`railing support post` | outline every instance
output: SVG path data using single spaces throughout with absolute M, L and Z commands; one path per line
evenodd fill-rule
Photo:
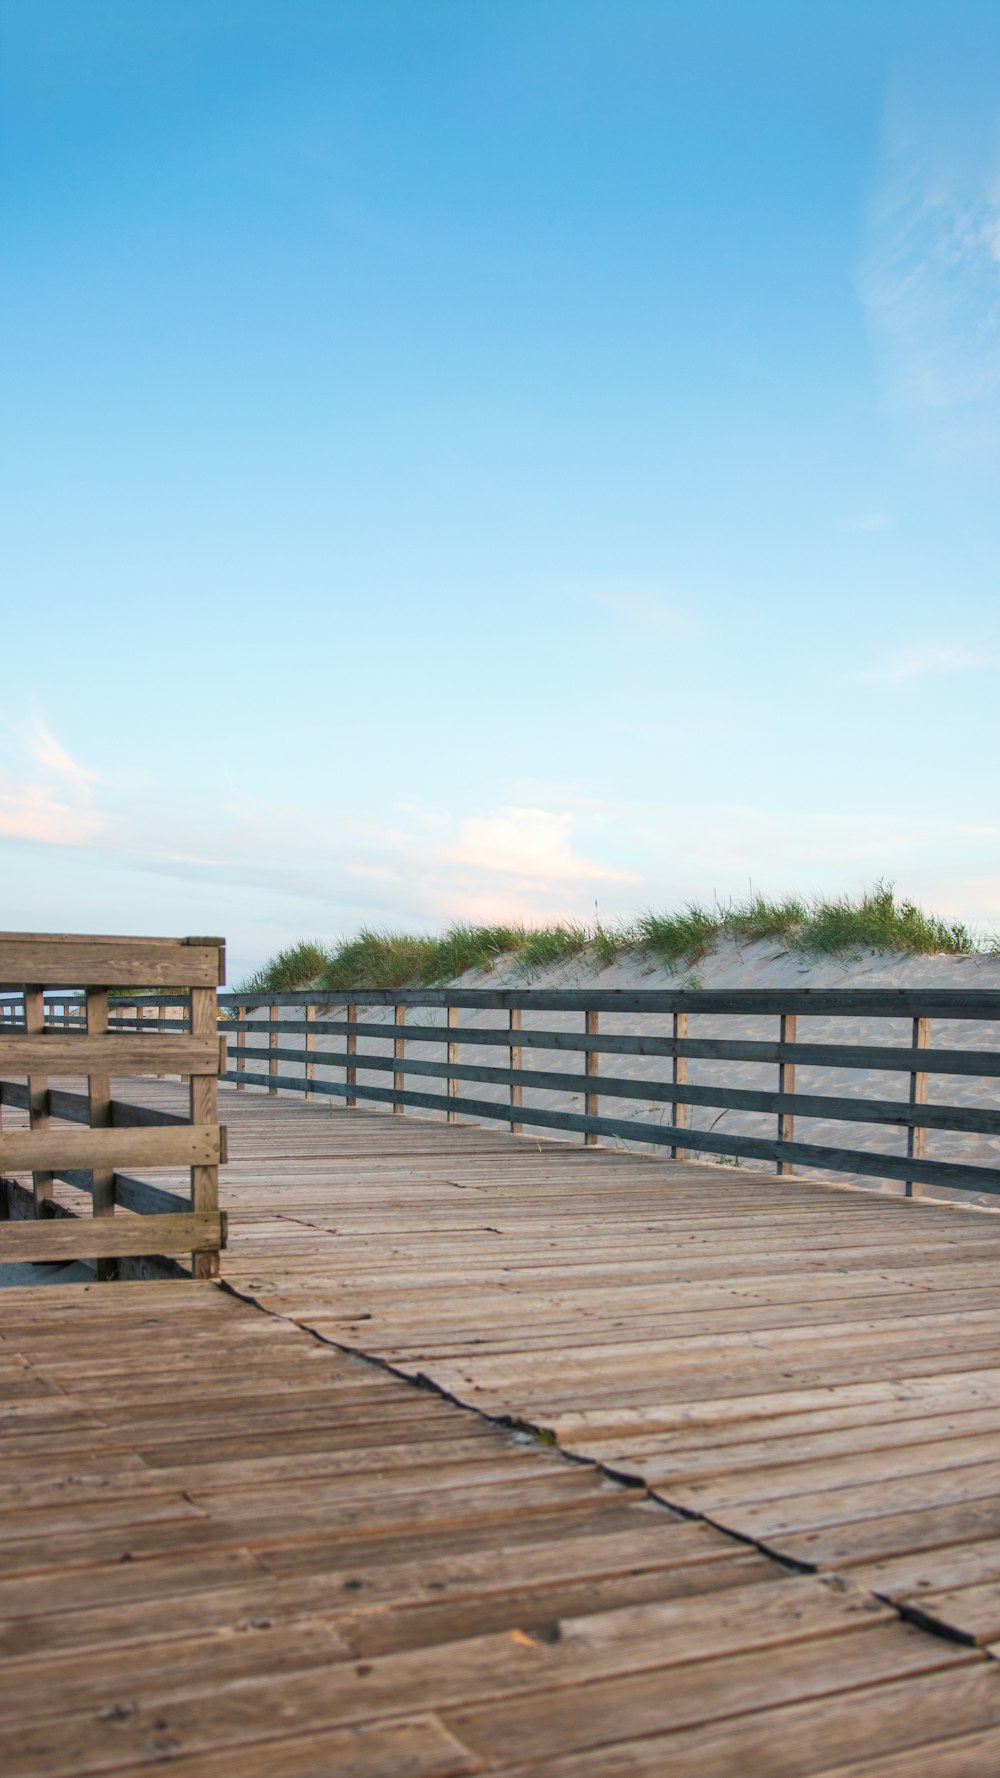
M 278 1074 L 279 1063 L 277 1058 L 271 1055 L 268 1064 L 269 1081 L 268 1092 L 269 1096 L 276 1096 L 278 1091 L 275 1081 Z M 278 1048 L 280 1039 L 280 1032 L 277 1028 L 272 1028 L 269 1033 L 268 1049 L 273 1052 Z M 280 1020 L 280 1007 L 272 1005 L 269 1010 L 269 1021 L 273 1027 L 277 1027 Z
M 795 1094 L 796 1066 L 781 1058 L 778 1068 L 778 1094 Z M 783 1045 L 795 1043 L 797 1034 L 797 1016 L 793 1014 L 780 1014 L 779 1042 Z M 795 1119 L 792 1112 L 779 1111 L 777 1123 L 777 1138 L 779 1142 L 790 1142 L 794 1140 Z M 790 1161 L 778 1160 L 776 1170 L 779 1176 L 791 1175 L 795 1169 Z
M 395 1036 L 393 1042 L 393 1057 L 398 1064 L 405 1060 L 405 1036 Z M 401 1069 L 393 1072 L 393 1095 L 401 1094 L 405 1089 L 405 1074 Z M 394 1009 L 394 1022 L 397 1027 L 405 1024 L 406 1014 L 406 1005 L 397 1005 Z M 394 1097 L 392 1107 L 393 1114 L 402 1114 L 405 1110 L 405 1106 Z
M 316 1015 L 316 1005 L 311 1003 L 305 1007 L 305 1017 L 307 1028 L 305 1038 L 305 1047 L 310 1056 L 315 1049 L 315 1031 L 308 1028 L 314 1023 Z M 317 1096 L 311 1085 L 314 1079 L 315 1065 L 314 1061 L 310 1059 L 305 1066 L 305 1078 L 310 1084 L 305 1094 L 306 1100 L 315 1100 Z
M 672 1015 L 672 1034 L 675 1047 L 672 1059 L 672 1085 L 681 1086 L 687 1082 L 688 1074 L 688 1057 L 678 1053 L 676 1045 L 688 1036 L 688 1014 L 684 1012 L 677 1012 Z M 688 1126 L 690 1117 L 690 1108 L 688 1104 L 675 1100 L 672 1107 L 674 1125 L 684 1128 Z M 688 1150 L 678 1147 L 672 1147 L 670 1151 L 672 1159 L 682 1161 L 687 1158 Z
M 514 1118 L 514 1113 L 523 1106 L 523 1087 L 519 1084 L 511 1084 L 509 1098 L 511 1113 L 510 1131 L 514 1134 L 523 1134 L 523 1124 Z M 520 1044 L 511 1044 L 509 1048 L 509 1068 L 513 1071 L 521 1072 L 523 1064 L 523 1051 Z M 522 1026 L 522 1014 L 520 1008 L 510 1008 L 509 1013 L 509 1030 L 511 1034 L 520 1033 Z
M 89 1119 L 91 1129 L 106 1128 L 111 1122 L 111 1095 L 109 1074 L 88 1075 Z M 113 1170 L 91 1170 L 92 1213 L 95 1218 L 113 1216 L 115 1201 L 115 1180 Z M 107 989 L 88 988 L 86 992 L 86 1028 L 88 1037 L 107 1034 L 109 1025 Z M 112 1280 L 118 1277 L 118 1261 L 111 1259 L 97 1259 L 97 1276 L 99 1280 Z
M 49 1094 L 47 1077 L 33 1075 L 28 1077 L 29 1125 L 32 1130 L 47 1128 L 49 1124 Z M 23 993 L 24 1015 L 24 1026 L 26 1033 L 42 1033 L 45 1027 L 45 1014 L 43 988 L 39 986 L 26 986 Z M 53 1175 L 50 1171 L 37 1171 L 32 1174 L 35 1216 L 39 1217 L 44 1213 L 42 1207 L 52 1197 Z
M 357 1069 L 349 1062 L 345 1071 L 346 1086 L 350 1089 L 356 1088 Z M 356 1033 L 348 1033 L 346 1040 L 346 1050 L 349 1057 L 357 1056 L 357 1038 Z M 348 1024 L 357 1024 L 358 1008 L 356 1004 L 347 1004 L 346 1009 L 346 1019 Z M 357 1097 L 349 1090 L 346 1100 L 346 1107 L 351 1108 L 357 1108 Z
M 247 1008 L 241 1006 L 236 1009 L 237 1028 L 236 1035 L 236 1073 L 243 1073 L 246 1069 L 246 1059 L 245 1052 L 246 1038 Z M 237 1080 L 236 1087 L 237 1092 L 245 1092 L 245 1082 Z
M 909 1103 L 911 1107 L 926 1105 L 928 1098 L 928 1073 L 914 1071 L 909 1074 Z M 926 1142 L 926 1126 L 910 1124 L 907 1130 L 907 1159 L 922 1160 L 925 1154 Z M 931 1039 L 931 1018 L 916 1017 L 912 1025 L 912 1044 L 915 1049 L 929 1048 Z M 904 1196 L 909 1197 L 917 1196 L 917 1182 L 908 1178 L 904 1184 Z
M 189 1084 L 190 1119 L 193 1125 L 213 1125 L 218 1123 L 218 1088 L 217 1075 L 190 1075 Z M 192 1036 L 207 1038 L 218 1035 L 218 997 L 216 988 L 191 988 L 190 993 L 190 1028 Z M 218 1165 L 198 1165 L 190 1168 L 191 1208 L 195 1211 L 218 1211 Z M 197 1279 L 213 1279 L 219 1276 L 220 1263 L 218 1251 L 192 1254 L 192 1274 Z M 220 1072 L 225 1068 L 225 1038 L 222 1037 L 219 1062 Z
M 584 1071 L 587 1081 L 598 1075 L 600 1058 L 598 1050 L 587 1047 L 584 1052 Z M 598 1011 L 586 1010 L 585 1015 L 585 1034 L 589 1037 L 599 1035 L 599 1015 Z M 598 1115 L 598 1094 L 585 1091 L 584 1100 L 585 1115 L 589 1117 Z M 585 1146 L 596 1146 L 598 1142 L 597 1132 L 586 1131 L 583 1140 Z
M 458 1063 L 459 1053 L 459 1046 L 449 1038 L 446 1045 L 446 1060 L 449 1070 Z M 459 1010 L 449 1006 L 446 1010 L 446 1024 L 449 1032 L 458 1025 Z M 458 1089 L 458 1080 L 449 1073 L 446 1083 L 449 1101 L 457 1095 Z M 458 1113 L 449 1105 L 445 1120 L 452 1125 L 458 1122 Z

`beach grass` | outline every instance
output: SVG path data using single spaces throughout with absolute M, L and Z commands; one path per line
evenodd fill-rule
M 386 989 L 408 986 L 438 986 L 472 971 L 487 973 L 504 963 L 530 975 L 576 957 L 605 968 L 628 953 L 641 954 L 673 969 L 690 968 L 727 938 L 742 946 L 765 941 L 811 956 L 850 956 L 872 951 L 894 954 L 973 954 L 979 947 L 969 926 L 926 912 L 908 899 L 898 899 L 892 885 L 880 883 L 858 896 L 768 899 L 759 894 L 710 909 L 693 903 L 674 913 L 646 913 L 634 920 L 610 924 L 567 921 L 538 926 L 454 924 L 441 934 L 417 934 L 367 928 L 331 947 L 310 939 L 285 948 L 238 987 L 240 992 L 284 991 L 315 986 L 335 992 L 352 987 Z

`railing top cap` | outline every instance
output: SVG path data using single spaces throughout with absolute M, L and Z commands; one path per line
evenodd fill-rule
M 1000 1019 L 1000 990 L 931 988 L 814 989 L 552 989 L 528 987 L 515 989 L 414 988 L 382 989 L 356 987 L 333 990 L 270 991 L 242 994 L 234 992 L 220 995 L 220 1003 L 228 1007 L 376 1006 L 451 1007 L 475 1010 L 603 1011 L 610 1013 L 666 1013 L 682 1011 L 742 1015 L 796 1013 L 806 1016 L 856 1014 L 864 1016 Z

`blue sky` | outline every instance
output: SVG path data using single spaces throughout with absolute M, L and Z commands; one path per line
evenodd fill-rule
M 0 844 L 9 928 L 227 933 L 236 972 L 298 935 L 336 936 L 365 922 L 425 929 L 448 919 L 624 913 L 747 889 L 853 891 L 883 876 L 942 911 L 1000 926 L 1000 820 L 996 796 L 1000 396 L 1000 13 L 993 5 L 789 0 L 265 0 L 103 4 L 98 0 L 7 0 L 0 35 L 3 687 L 0 721 Z

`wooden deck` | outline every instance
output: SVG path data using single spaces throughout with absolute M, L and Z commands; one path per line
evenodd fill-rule
M 166 1763 L 186 1778 L 436 1778 L 470 1772 L 579 1777 L 754 1778 L 994 1778 L 1000 1767 L 1000 1218 L 724 1168 L 690 1165 L 222 1089 L 231 1158 L 221 1198 L 231 1217 L 222 1285 L 190 1281 L 0 1291 L 0 1416 L 6 1460 L 0 1483 L 0 1770 L 18 1778 L 137 1772 Z M 151 1082 L 148 1096 L 166 1104 L 180 1089 Z

